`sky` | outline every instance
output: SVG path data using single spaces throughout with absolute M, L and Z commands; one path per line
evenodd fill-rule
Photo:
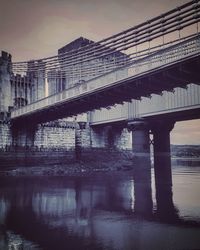
M 81 36 L 85 37 L 92 40 L 97 41 L 119 32 L 125 30 L 153 17 L 169 10 L 187 2 L 186 0 L 0 0 L 0 50 L 4 50 L 12 54 L 13 61 L 24 61 L 41 58 L 57 54 L 57 50 L 64 45 Z M 176 124 L 171 136 L 172 143 L 177 144 L 200 144 L 200 120 L 193 120 L 195 121 L 180 122 Z

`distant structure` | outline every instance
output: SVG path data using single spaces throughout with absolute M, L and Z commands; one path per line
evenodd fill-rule
M 27 71 L 23 74 L 14 74 L 12 70 L 12 58 L 10 54 L 2 51 L 2 54 L 0 58 L 0 84 L 2 84 L 1 88 L 0 111 L 0 117 L 1 123 L 4 123 L 4 127 L 2 128 L 0 148 L 11 145 L 19 145 L 23 146 L 28 145 L 33 147 L 33 143 L 29 143 L 30 140 L 24 140 L 24 136 L 19 135 L 11 136 L 9 127 L 10 111 L 14 109 L 26 106 L 28 104 L 33 103 L 48 96 L 54 95 L 64 90 L 83 83 L 88 80 L 102 74 L 103 72 L 112 70 L 127 63 L 129 59 L 129 56 L 123 53 L 115 51 L 111 54 L 82 63 L 83 62 L 76 62 L 72 65 L 66 68 L 62 67 L 62 60 L 65 60 L 66 53 L 73 52 L 88 45 L 94 44 L 94 41 L 81 37 L 76 39 L 58 50 L 58 60 L 60 63 L 59 69 L 54 70 L 54 69 L 48 71 L 46 78 L 45 75 L 45 61 L 37 60 L 29 61 L 27 65 Z M 34 141 L 34 146 L 50 148 L 54 147 L 67 148 L 74 148 L 76 143 L 75 136 L 75 128 L 80 125 L 75 125 L 74 119 L 64 118 L 61 119 L 37 125 L 36 134 Z M 75 123 L 80 122 L 89 123 L 89 113 L 78 115 L 75 119 Z M 87 133 L 84 144 L 88 147 L 90 140 Z M 66 129 L 66 136 L 63 136 L 59 129 Z M 44 68 L 44 71 L 37 71 L 38 67 Z M 90 71 L 94 64 L 95 66 L 95 70 Z M 129 147 L 131 146 L 129 140 L 125 139 L 129 143 Z M 100 45 L 100 49 L 106 47 Z M 83 74 L 79 74 L 82 70 Z M 74 129 L 74 133 L 70 131 Z M 35 71 L 30 69 L 35 68 Z
M 26 75 L 15 74 L 12 72 L 11 61 L 12 56 L 5 52 L 2 52 L 1 61 L 1 71 L 2 71 L 0 84 L 4 84 L 1 88 L 1 112 L 7 112 L 13 108 L 18 108 L 43 98 L 48 94 L 48 96 L 55 94 L 63 90 L 86 81 L 102 74 L 106 69 L 110 71 L 117 67 L 125 65 L 129 59 L 129 56 L 117 51 L 104 57 L 94 59 L 84 63 L 78 62 L 68 67 L 67 69 L 62 67 L 62 60 L 64 60 L 66 52 L 76 51 L 76 50 L 88 45 L 94 44 L 94 41 L 81 37 L 68 44 L 58 50 L 58 57 L 61 65 L 59 70 L 54 70 L 48 71 L 47 81 L 45 83 L 45 71 L 38 72 L 37 70 L 33 71 L 28 70 L 32 67 L 38 68 L 44 66 L 45 69 L 45 64 L 42 60 L 30 61 L 29 60 Z M 90 75 L 90 70 L 95 63 L 95 70 Z M 114 62 L 111 69 L 110 62 Z M 85 72 L 81 76 L 81 71 Z
M 48 72 L 48 94 L 51 95 L 59 92 L 63 90 L 74 86 L 75 85 L 80 84 L 88 80 L 101 75 L 106 71 L 110 71 L 117 67 L 125 65 L 129 61 L 129 56 L 125 54 L 118 51 L 113 51 L 113 53 L 109 55 L 98 57 L 85 62 L 78 61 L 68 66 L 62 66 L 62 61 L 64 61 L 67 53 L 72 53 L 72 61 L 73 59 L 73 52 L 81 48 L 86 47 L 87 49 L 87 45 L 92 45 L 96 42 L 83 37 L 77 39 L 59 49 L 58 50 L 58 56 L 61 67 L 60 70 Z M 106 47 L 100 44 L 98 50 L 102 50 Z M 82 51 L 83 55 L 84 60 L 84 48 Z M 113 66 L 111 67 L 110 65 L 113 61 Z M 95 70 L 91 69 L 95 66 Z

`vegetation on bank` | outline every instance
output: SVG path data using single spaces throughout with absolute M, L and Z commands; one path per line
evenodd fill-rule
M 194 158 L 200 157 L 200 145 L 171 145 L 171 156 L 174 157 L 184 157 L 191 158 L 196 157 Z

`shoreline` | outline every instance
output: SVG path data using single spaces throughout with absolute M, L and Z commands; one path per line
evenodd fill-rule
M 128 159 L 130 160 L 112 161 L 104 161 L 100 162 L 96 161 L 77 161 L 69 163 L 61 163 L 53 164 L 45 165 L 47 164 L 42 164 L 27 166 L 5 166 L 0 169 L 0 177 L 13 176 L 51 176 L 73 176 L 87 174 L 85 175 L 96 173 L 106 173 L 121 172 L 134 171 L 135 161 Z M 181 163 L 187 162 L 191 162 L 198 163 L 198 165 L 195 164 L 194 166 L 200 166 L 200 158 L 194 158 L 196 157 L 190 158 L 179 157 L 175 158 L 172 158 L 172 162 L 177 161 Z M 154 166 L 151 164 L 151 168 Z
M 134 169 L 134 162 L 132 161 L 125 161 L 121 160 L 116 162 L 117 161 L 97 162 L 91 161 L 85 162 L 87 161 L 78 161 L 71 163 L 61 163 L 45 165 L 41 164 L 28 166 L 8 166 L 1 168 L 0 169 L 0 176 L 67 176 L 81 174 L 97 173 L 114 172 L 125 171 L 129 171 Z

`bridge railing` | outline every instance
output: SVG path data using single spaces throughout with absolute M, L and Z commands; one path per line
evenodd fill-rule
M 102 64 L 98 62 L 102 61 L 105 66 L 111 67 L 111 69 L 118 67 L 119 63 L 123 65 L 135 56 L 131 53 L 136 50 L 137 52 L 142 48 L 151 48 L 155 41 L 155 44 L 160 43 L 165 43 L 166 39 L 169 35 L 173 37 L 178 34 L 178 37 L 185 36 L 185 30 L 187 34 L 194 33 L 193 28 L 197 26 L 197 33 L 198 31 L 198 22 L 200 22 L 200 0 L 192 0 L 182 5 L 137 25 L 112 36 L 103 39 L 97 42 L 90 41 L 86 46 L 80 46 L 79 48 L 70 50 L 55 56 L 29 61 L 12 63 L 12 69 L 14 73 L 26 74 L 27 72 L 38 75 L 42 73 L 56 78 L 61 76 L 61 69 L 63 74 L 73 79 L 75 73 L 81 80 L 85 80 L 82 75 L 83 73 L 88 74 L 88 70 L 87 65 L 89 64 L 90 75 L 98 73 L 98 68 L 102 66 Z M 105 61 L 106 57 L 113 59 L 106 63 Z M 117 67 L 116 65 L 111 62 L 117 60 Z M 95 65 L 96 59 L 98 63 Z
M 141 75 L 153 70 L 166 66 L 196 55 L 200 53 L 200 36 L 198 35 L 194 37 L 182 42 L 179 44 L 163 49 L 144 58 L 138 60 L 133 63 L 121 68 L 93 79 L 61 92 L 56 94 L 37 101 L 26 106 L 20 108 L 11 112 L 11 118 L 15 118 L 22 115 L 25 115 L 32 112 L 62 103 L 63 102 L 69 102 L 75 98 L 83 96 L 102 89 L 113 85 L 118 84 L 122 81 L 133 78 L 137 76 Z

